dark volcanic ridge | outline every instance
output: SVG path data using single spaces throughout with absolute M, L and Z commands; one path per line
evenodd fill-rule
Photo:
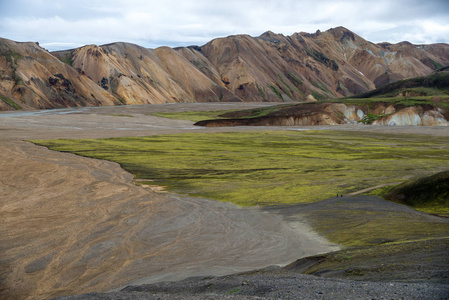
M 0 38 L 0 110 L 57 108 L 66 107 L 189 102 L 236 102 L 249 101 L 284 102 L 314 100 L 347 96 L 361 93 L 400 79 L 428 75 L 440 68 L 449 66 L 449 44 L 415 45 L 405 42 L 394 44 L 385 43 L 373 44 L 342 26 L 313 34 L 298 33 L 288 36 L 267 32 L 257 37 L 238 35 L 215 39 L 202 46 L 148 49 L 130 43 L 116 43 L 99 46 L 90 45 L 71 50 L 48 52 L 36 43 L 20 43 Z

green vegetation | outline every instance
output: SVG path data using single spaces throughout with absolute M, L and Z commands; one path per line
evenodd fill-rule
M 329 92 L 329 91 L 322 83 L 318 83 L 311 80 L 310 79 L 310 83 L 314 86 L 318 88 L 324 92 Z
M 241 205 L 264 205 L 284 203 L 312 202 L 335 196 L 338 193 L 346 194 L 382 184 L 404 181 L 412 174 L 416 176 L 430 174 L 449 169 L 449 140 L 427 136 L 390 135 L 369 133 L 326 131 L 299 131 L 274 132 L 259 132 L 220 133 L 212 134 L 189 134 L 146 137 L 91 140 L 51 140 L 34 142 L 48 147 L 53 150 L 70 152 L 85 156 L 104 159 L 120 163 L 123 168 L 134 174 L 139 179 L 153 179 L 152 184 L 164 186 L 169 190 L 192 195 L 231 202 Z
M 436 70 L 440 69 L 444 67 L 439 63 L 431 59 L 430 60 L 430 61 L 435 68 L 436 69 L 438 69 Z
M 74 53 L 72 52 L 65 52 L 61 57 L 61 61 L 72 67 L 73 65 L 73 61 Z
M 17 61 L 22 58 L 24 57 L 15 51 L 11 49 L 10 49 L 7 51 L 1 52 L 0 55 L 5 56 L 6 60 L 6 61 L 10 63 L 14 61 L 14 65 L 15 63 L 17 66 Z
M 272 91 L 282 100 L 283 100 L 282 93 L 280 92 L 276 86 L 272 85 L 269 86 Z
M 312 91 L 311 93 L 313 97 L 317 100 L 322 100 L 326 98 L 326 96 L 325 96 L 320 93 L 319 93 Z
M 408 181 L 392 189 L 385 194 L 386 199 L 411 206 L 418 210 L 449 217 L 449 171 L 438 173 L 428 177 L 419 178 Z
M 123 105 L 126 105 L 126 101 L 121 98 L 117 96 L 116 95 L 116 99 Z
M 133 117 L 133 115 L 125 114 L 110 114 L 109 116 L 124 117 Z
M 325 93 L 330 93 L 328 89 L 321 83 L 313 82 L 315 81 L 310 80 L 310 82 L 311 84 L 319 89 Z M 319 92 L 311 91 L 311 95 L 317 100 L 323 100 L 327 98 L 328 98 L 328 96 L 323 94 Z
M 380 115 L 377 115 L 369 113 L 358 122 L 365 124 L 371 124 L 375 121 L 381 118 L 388 116 L 389 115 L 384 114 Z
M 314 49 L 313 49 L 310 51 L 306 49 L 306 53 L 310 56 L 314 58 L 314 59 L 330 68 L 335 71 L 337 71 L 339 68 L 338 64 L 333 60 L 329 59 L 327 56 L 320 52 Z
M 389 104 L 400 107 L 404 107 L 424 105 L 429 105 L 434 107 L 438 107 L 446 109 L 449 109 L 449 95 L 441 97 L 429 96 L 400 97 L 378 98 L 345 98 L 328 100 L 322 101 L 328 103 L 342 103 L 348 105 L 353 105 L 364 106 L 370 108 L 374 108 L 378 104 L 384 103 L 385 104 Z
M 266 94 L 264 88 L 261 88 L 256 82 L 256 86 L 261 96 L 263 101 L 266 101 Z
M 295 76 L 296 75 L 290 72 L 286 74 L 288 78 L 293 80 L 297 85 L 301 86 L 303 84 L 302 80 L 301 80 Z
M 293 99 L 293 90 L 287 85 L 289 84 L 286 84 L 282 76 L 278 74 L 278 76 L 283 86 L 283 89 L 284 91 L 287 95 L 288 96 L 292 99 Z
M 349 98 L 371 98 L 375 97 L 380 98 L 384 98 L 395 97 L 401 93 L 405 91 L 409 91 L 419 92 L 423 94 L 423 96 L 429 96 L 442 95 L 449 96 L 449 72 L 438 72 L 431 75 L 423 77 L 419 77 L 403 80 L 397 81 L 386 85 L 371 91 L 358 95 Z M 430 93 L 428 92 L 433 91 Z
M 272 113 L 274 113 L 281 110 L 285 108 L 294 106 L 296 104 L 282 104 L 278 105 L 272 106 L 250 109 L 239 111 L 230 111 L 221 115 L 220 116 L 220 117 L 225 118 L 254 118 L 266 116 Z
M 345 98 L 326 100 L 325 102 L 364 106 L 370 108 L 380 103 L 391 104 L 397 107 L 403 107 L 423 105 L 427 105 L 444 109 L 449 110 L 449 73 L 445 72 L 439 72 L 428 76 L 412 78 L 391 83 L 369 92 Z
M 422 280 L 426 282 L 437 280 L 443 280 L 447 282 L 447 278 L 442 279 L 438 273 L 446 271 L 449 260 L 447 253 L 447 248 L 449 245 L 449 239 L 444 237 L 434 239 L 409 242 L 383 244 L 360 248 L 350 248 L 343 250 L 301 259 L 293 263 L 286 267 L 287 270 L 295 270 L 311 262 L 316 262 L 313 266 L 305 271 L 306 274 L 315 274 L 326 277 L 326 275 L 332 277 L 374 281 L 396 280 L 400 281 L 405 280 Z M 428 261 L 432 261 L 430 265 Z M 417 272 L 418 267 L 420 271 Z
M 272 105 L 270 106 L 257 108 L 238 111 L 231 111 L 223 114 L 218 117 L 229 119 L 234 119 L 257 118 L 267 116 L 274 116 L 272 115 L 281 116 L 284 114 L 292 115 L 296 112 L 301 112 L 301 109 L 305 107 L 304 105 L 312 105 L 315 103 L 304 103 L 287 103 L 276 105 Z M 177 118 L 182 119 L 185 113 L 181 113 L 178 115 L 173 115 Z M 317 94 L 317 98 L 321 96 L 320 94 Z M 195 114 L 195 112 L 190 112 L 191 114 Z M 297 108 L 297 106 L 301 106 Z
M 22 108 L 17 104 L 15 102 L 8 98 L 0 95 L 0 99 L 7 104 L 16 110 L 21 110 Z
M 346 92 L 347 94 L 351 94 L 351 93 L 347 87 L 340 81 L 338 81 L 338 87 Z
M 7 51 L 3 50 L 0 53 L 0 55 L 5 57 L 6 61 L 11 64 L 12 72 L 11 76 L 15 82 L 16 80 L 15 85 L 24 83 L 21 80 L 21 78 L 17 77 L 16 72 L 18 65 L 17 61 L 22 58 L 24 57 L 12 49 L 8 49 Z
M 237 287 L 233 288 L 224 294 L 227 295 L 231 295 L 241 292 L 242 288 L 240 287 Z
M 256 118 L 266 116 L 277 112 L 286 109 L 299 105 L 295 103 L 289 103 L 287 104 L 282 104 L 244 110 L 231 110 L 209 111 L 189 111 L 185 112 L 165 113 L 150 113 L 146 115 L 150 115 L 172 119 L 186 120 L 194 122 L 205 120 L 221 119 L 248 118 Z M 323 97 L 323 96 L 318 94 L 318 97 Z M 305 104 L 311 104 L 309 103 L 302 103 Z
M 233 110 L 220 110 L 218 111 L 189 111 L 185 112 L 167 113 L 151 113 L 146 115 L 149 115 L 167 118 L 172 119 L 189 120 L 187 121 L 197 122 L 202 120 L 215 119 L 222 117 L 220 116 L 229 112 L 233 112 Z
M 326 236 L 330 241 L 347 246 L 369 246 L 395 242 L 397 243 L 418 240 L 425 240 L 434 237 L 449 237 L 449 231 L 448 222 L 438 221 L 423 217 L 412 215 L 408 212 L 383 209 L 371 209 L 370 203 L 368 203 L 354 207 L 349 203 L 339 205 L 331 205 L 326 209 L 316 210 L 308 215 L 308 219 L 310 223 L 316 231 Z

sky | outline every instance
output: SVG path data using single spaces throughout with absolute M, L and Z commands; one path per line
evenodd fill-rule
M 449 43 L 449 0 L 354 0 L 350 1 L 334 0 L 274 0 L 182 0 L 4 0 L 0 0 L 0 37 L 20 42 L 30 41 L 39 42 L 41 46 L 51 51 L 69 49 L 91 44 L 101 45 L 114 42 L 129 42 L 148 48 L 202 45 L 215 38 L 238 34 L 260 35 L 268 30 L 285 35 L 290 35 L 296 32 L 309 32 L 324 31 L 334 27 L 343 26 L 371 42 L 388 42 L 393 43 L 408 41 L 416 44 Z

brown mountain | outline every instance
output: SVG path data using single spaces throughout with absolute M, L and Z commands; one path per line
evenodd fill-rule
M 81 74 L 70 66 L 60 61 L 53 55 L 45 50 L 35 43 L 19 43 L 4 39 L 0 39 L 0 99 L 0 110 L 42 108 L 49 108 L 94 105 L 113 105 L 120 104 L 116 97 L 106 91 L 92 81 L 88 76 Z
M 290 36 L 267 32 L 258 37 L 239 35 L 216 39 L 200 47 L 196 46 L 176 48 L 162 47 L 155 49 L 147 49 L 130 43 L 117 43 L 100 46 L 91 45 L 72 50 L 48 52 L 36 43 L 20 43 L 0 38 L 0 110 L 67 107 L 80 106 L 161 103 L 225 101 L 263 101 L 280 102 L 301 101 L 346 96 L 364 92 L 400 79 L 430 74 L 437 69 L 449 65 L 449 44 L 415 45 L 405 42 L 394 44 L 385 43 L 373 44 L 341 26 L 324 32 L 309 33 L 296 33 Z

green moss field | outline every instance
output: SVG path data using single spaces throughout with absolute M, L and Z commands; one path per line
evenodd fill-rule
M 151 113 L 147 115 L 150 115 L 167 118 L 172 119 L 188 120 L 189 121 L 196 122 L 204 120 L 221 118 L 220 117 L 220 115 L 231 112 L 234 112 L 232 111 L 223 110 L 219 110 L 215 111 L 189 111 L 185 112 L 169 113 Z
M 303 203 L 314 202 L 341 194 L 351 193 L 375 186 L 402 182 L 412 178 L 427 176 L 449 169 L 449 139 L 430 136 L 382 134 L 359 132 L 347 132 L 327 130 L 317 131 L 291 131 L 268 131 L 221 133 L 194 133 L 128 138 L 61 140 L 36 140 L 32 142 L 58 151 L 69 152 L 88 157 L 103 159 L 119 163 L 122 167 L 135 175 L 136 179 L 149 180 L 148 184 L 164 186 L 169 191 L 235 203 L 244 206 Z

